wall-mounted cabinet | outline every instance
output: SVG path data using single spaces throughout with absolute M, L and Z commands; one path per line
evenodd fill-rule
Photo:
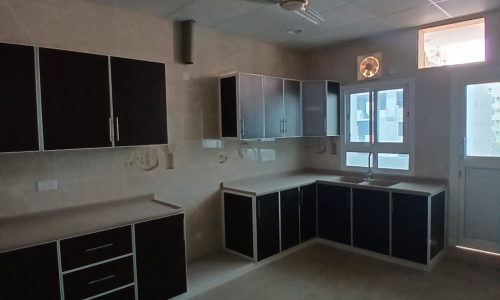
M 35 51 L 34 47 L 0 43 L 0 152 L 35 151 L 39 149 L 37 115 L 36 92 L 35 67 Z
M 167 143 L 166 83 L 165 64 L 68 51 L 7 44 L 0 44 L 0 89 L 0 152 L 9 152 L 90 148 L 161 144 Z
M 303 136 L 335 136 L 340 135 L 340 83 L 331 81 L 302 81 L 302 120 Z
M 301 105 L 300 100 L 300 81 L 285 79 L 274 77 L 264 76 L 264 86 L 265 120 L 265 138 L 288 137 L 297 137 L 301 135 L 300 120 L 300 109 Z

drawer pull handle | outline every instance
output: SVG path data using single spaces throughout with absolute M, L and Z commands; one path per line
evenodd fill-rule
M 90 281 L 88 284 L 90 285 L 100 282 L 111 279 L 115 277 L 115 275 L 110 275 L 96 280 Z
M 113 243 L 108 243 L 110 244 L 107 244 L 100 246 L 92 248 L 87 249 L 84 251 L 89 252 L 90 252 L 98 250 L 105 248 L 110 247 L 114 245 Z

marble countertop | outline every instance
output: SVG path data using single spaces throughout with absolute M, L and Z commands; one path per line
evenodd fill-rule
M 379 179 L 382 181 L 392 181 L 395 185 L 387 186 L 383 186 L 369 185 L 365 182 L 357 183 L 352 183 L 341 180 L 346 175 L 331 174 L 318 171 L 306 171 L 294 173 L 281 173 L 249 178 L 227 181 L 221 184 L 222 189 L 237 192 L 258 196 L 300 186 L 311 184 L 316 182 L 329 183 L 334 183 L 338 185 L 377 190 L 410 193 L 424 195 L 433 195 L 446 189 L 446 184 L 435 180 L 403 178 L 405 180 L 391 179 Z M 351 178 L 357 178 L 352 176 L 347 176 Z
M 155 199 L 153 194 L 114 200 L 106 202 L 72 207 L 35 213 L 12 217 L 0 218 L 0 252 L 48 242 L 130 224 L 176 214 L 183 212 L 182 208 L 175 205 L 160 201 Z

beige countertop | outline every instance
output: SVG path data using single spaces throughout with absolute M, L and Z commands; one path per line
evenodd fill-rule
M 359 188 L 397 192 L 411 193 L 425 195 L 433 195 L 446 189 L 446 185 L 442 182 L 431 180 L 404 178 L 400 180 L 392 178 L 390 179 L 380 179 L 383 181 L 391 181 L 395 184 L 388 186 L 383 186 L 369 185 L 365 182 L 357 183 L 352 183 L 342 180 L 345 175 L 332 174 L 319 171 L 305 171 L 294 173 L 281 173 L 235 180 L 223 182 L 221 186 L 225 190 L 254 195 L 258 196 L 300 186 L 311 184 L 316 182 L 329 183 Z M 361 180 L 363 178 L 357 177 Z
M 0 252 L 48 242 L 89 233 L 148 220 L 179 213 L 183 211 L 180 207 L 157 200 L 152 194 L 127 198 L 100 203 L 66 208 L 5 218 L 0 218 Z

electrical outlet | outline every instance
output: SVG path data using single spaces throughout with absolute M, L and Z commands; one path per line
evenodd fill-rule
M 38 192 L 42 192 L 56 190 L 58 189 L 58 183 L 56 179 L 51 179 L 53 180 L 48 180 L 38 181 L 37 184 L 37 190 Z

